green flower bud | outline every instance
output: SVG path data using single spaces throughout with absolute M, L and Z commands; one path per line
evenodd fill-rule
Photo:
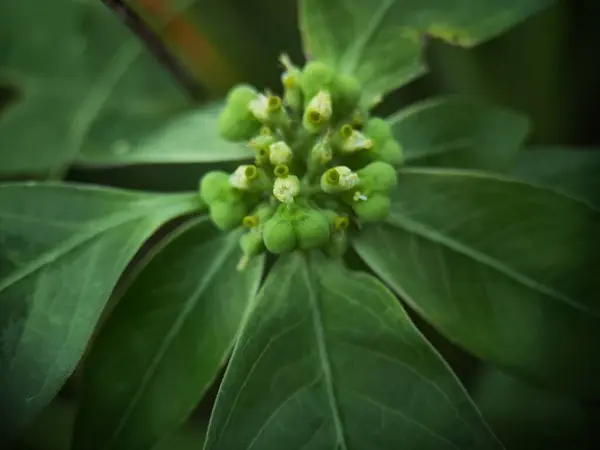
M 385 192 L 397 185 L 397 172 L 393 165 L 380 161 L 375 161 L 360 169 L 357 173 L 361 181 L 361 186 L 372 192 Z
M 229 184 L 236 189 L 244 191 L 259 192 L 263 191 L 269 184 L 269 181 L 267 176 L 262 169 L 257 168 L 255 165 L 241 165 L 229 176 Z
M 253 115 L 260 123 L 272 125 L 279 127 L 288 127 L 290 120 L 284 108 L 280 96 L 260 94 L 255 99 L 250 102 L 248 107 Z
M 255 227 L 241 237 L 239 242 L 243 255 L 237 266 L 237 270 L 245 270 L 252 258 L 264 252 L 265 248 L 261 231 L 256 228 Z
M 303 125 L 305 129 L 311 133 L 316 133 L 322 130 L 332 116 L 332 104 L 331 97 L 328 91 L 320 90 L 309 102 L 304 112 L 303 119 Z
M 309 154 L 308 164 L 309 170 L 315 170 L 324 166 L 328 164 L 332 160 L 333 156 L 333 152 L 327 135 L 318 141 L 312 148 Z
M 335 76 L 334 68 L 320 61 L 311 61 L 306 64 L 300 76 L 300 87 L 305 99 L 311 99 L 322 89 L 328 89 L 333 81 Z
M 371 149 L 373 145 L 372 140 L 368 138 L 361 132 L 352 128 L 350 124 L 344 124 L 337 133 L 336 139 L 337 147 L 341 153 L 346 154 L 353 153 L 365 149 Z
M 292 251 L 296 248 L 297 242 L 296 234 L 292 222 L 289 218 L 282 216 L 278 211 L 275 215 L 266 221 L 263 228 L 263 239 L 265 247 L 272 253 L 279 254 Z
M 301 71 L 298 67 L 293 65 L 290 59 L 287 55 L 281 55 L 280 60 L 286 71 L 281 75 L 281 80 L 284 87 L 284 103 L 294 110 L 299 111 L 302 107 L 302 93 L 300 87 L 300 83 Z
M 397 141 L 393 139 L 388 139 L 383 145 L 373 153 L 381 159 L 381 160 L 391 164 L 400 164 L 403 160 L 403 151 L 401 145 Z
M 333 258 L 337 258 L 343 256 L 346 252 L 348 250 L 349 244 L 347 233 L 343 232 L 335 233 L 332 235 L 330 240 L 324 248 L 326 254 Z
M 338 166 L 327 170 L 321 177 L 320 186 L 322 191 L 326 193 L 335 193 L 349 191 L 359 184 L 360 180 L 357 174 L 355 173 L 349 168 L 345 166 Z
M 244 255 L 250 257 L 255 256 L 263 252 L 265 247 L 263 242 L 262 233 L 256 229 L 251 229 L 240 238 L 240 246 Z
M 229 230 L 238 226 L 242 223 L 244 217 L 248 210 L 248 206 L 243 202 L 239 200 L 237 201 L 228 201 L 218 200 L 209 205 L 209 214 L 210 218 L 216 227 L 224 231 Z
M 358 218 L 365 222 L 381 221 L 387 217 L 390 211 L 391 203 L 389 196 L 383 193 L 375 193 L 364 200 L 360 200 L 353 202 L 352 206 Z
M 294 198 L 299 194 L 300 190 L 300 181 L 298 177 L 293 175 L 289 175 L 282 178 L 276 178 L 273 184 L 273 194 L 280 202 L 289 204 L 294 202 Z
M 212 171 L 207 173 L 201 178 L 199 186 L 200 194 L 201 199 L 208 205 L 212 203 L 223 196 L 223 195 L 229 188 L 229 174 L 223 171 Z
M 356 78 L 350 75 L 344 74 L 338 74 L 334 79 L 331 90 L 336 114 L 341 115 L 350 114 L 359 102 L 361 95 L 361 88 L 360 84 Z
M 299 248 L 304 249 L 311 249 L 321 247 L 329 241 L 330 233 L 330 225 L 327 216 L 323 213 L 314 209 L 306 209 L 302 217 L 296 222 L 295 227 Z
M 255 100 L 258 94 L 254 88 L 245 84 L 240 84 L 231 89 L 226 100 L 226 105 L 218 120 L 218 129 L 220 136 L 229 141 L 237 142 L 249 139 L 260 129 L 260 123 L 253 115 L 249 109 L 249 104 Z
M 386 120 L 376 117 L 368 120 L 364 127 L 363 132 L 373 140 L 375 147 L 381 147 L 387 141 L 392 138 L 392 133 L 390 124 Z
M 288 164 L 291 162 L 293 155 L 291 148 L 283 141 L 278 141 L 270 145 L 269 152 L 269 159 L 271 163 L 275 166 L 282 164 Z

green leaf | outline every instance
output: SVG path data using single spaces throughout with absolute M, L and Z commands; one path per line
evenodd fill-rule
M 589 202 L 597 207 L 600 206 L 600 156 L 600 149 L 586 149 L 551 147 L 543 147 L 541 148 L 532 148 L 520 154 L 513 172 L 516 177 L 543 184 Z
M 434 166 L 464 168 L 475 168 L 504 171 L 512 166 L 529 130 L 529 122 L 527 118 L 515 112 L 472 99 L 451 96 L 422 101 L 393 115 L 389 119 L 395 137 L 403 146 L 406 164 L 417 166 Z
M 597 380 L 600 373 L 600 361 L 597 357 L 597 344 L 600 338 L 600 292 L 595 274 L 600 263 L 600 211 L 584 203 L 551 190 L 511 179 L 473 172 L 436 169 L 406 169 L 399 173 L 399 188 L 393 193 L 392 210 L 387 224 L 365 228 L 355 241 L 356 249 L 377 274 L 420 314 L 451 340 L 476 355 L 530 380 L 583 395 L 599 395 L 600 389 Z
M 395 449 L 401 441 L 409 448 L 436 449 L 500 449 L 501 445 L 490 431 L 450 369 L 414 326 L 392 293 L 370 275 L 349 271 L 336 262 L 315 257 L 309 262 L 299 252 L 281 256 L 270 273 L 259 295 L 251 316 L 237 344 L 219 393 L 209 427 L 205 450 L 264 449 Z
M 187 417 L 218 374 L 226 359 L 260 281 L 264 260 L 257 257 L 245 271 L 237 271 L 236 266 L 241 256 L 239 241 L 242 229 L 228 234 L 220 232 L 204 217 L 177 232 L 141 272 L 104 325 L 85 363 L 83 396 L 75 426 L 73 449 L 150 449 L 164 436 L 176 429 Z
M 11 413 L 1 420 L 0 438 L 6 433 L 17 432 L 50 401 L 76 366 L 108 298 L 123 270 L 142 244 L 160 225 L 177 216 L 191 212 L 199 207 L 196 194 L 161 195 L 57 184 L 17 183 L 0 185 L 0 404 Z
M 471 47 L 500 34 L 539 10 L 553 3 L 552 0 L 481 0 L 475 3 L 471 0 L 301 0 L 300 19 L 305 49 L 308 56 L 334 65 L 342 71 L 356 75 L 371 96 L 383 94 L 409 82 L 426 71 L 422 56 L 426 34 L 462 46 Z
M 175 163 L 202 163 L 251 159 L 254 154 L 245 146 L 224 141 L 218 134 L 217 121 L 223 105 L 222 101 L 176 115 L 146 137 L 132 144 L 122 139 L 110 152 L 105 148 L 89 148 L 81 154 L 77 162 L 84 165 L 99 166 L 116 166 L 140 164 Z
M 121 141 L 133 144 L 153 131 L 177 110 L 189 104 L 175 81 L 143 47 L 143 43 L 125 27 L 114 13 L 101 2 L 73 0 L 31 0 L 27 2 L 2 2 L 0 8 L 0 28 L 4 34 L 0 46 L 0 80 L 14 85 L 20 92 L 20 99 L 0 115 L 0 137 L 2 144 L 0 155 L 0 174 L 42 172 L 58 170 L 69 164 L 80 150 L 95 154 L 123 148 Z
M 472 391 L 472 395 L 480 410 L 492 428 L 509 450 L 546 450 L 550 448 L 574 449 L 592 449 L 585 433 L 586 418 L 585 411 L 575 399 L 536 388 L 522 382 L 497 370 L 487 368 L 480 375 Z

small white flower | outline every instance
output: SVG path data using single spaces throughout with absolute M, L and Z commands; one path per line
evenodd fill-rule
M 275 166 L 281 164 L 287 164 L 291 161 L 293 154 L 291 148 L 283 141 L 279 141 L 270 145 L 269 152 L 269 159 L 271 163 Z
M 332 104 L 331 95 L 327 91 L 321 90 L 311 99 L 306 108 L 308 112 L 314 111 L 318 113 L 324 122 L 328 121 L 332 115 Z
M 349 190 L 358 185 L 360 181 L 358 175 L 349 168 L 345 166 L 338 166 L 333 168 L 339 175 L 339 180 L 338 185 L 340 189 L 345 190 Z
M 268 96 L 263 94 L 259 94 L 257 98 L 249 102 L 248 108 L 257 119 L 264 122 L 268 119 L 269 111 L 269 103 Z
M 284 178 L 278 178 L 274 181 L 273 190 L 273 194 L 280 202 L 285 203 L 292 203 L 294 199 L 298 194 L 300 190 L 300 180 L 295 175 L 289 175 Z
M 356 191 L 353 196 L 353 200 L 357 202 L 358 201 L 364 201 L 368 200 L 368 197 L 363 193 L 359 191 Z
M 364 149 L 368 149 L 372 148 L 373 144 L 372 140 L 366 137 L 364 134 L 357 130 L 353 130 L 350 136 L 343 140 L 341 147 L 342 150 L 347 153 L 352 153 Z
M 249 187 L 250 181 L 247 177 L 246 172 L 247 174 L 247 168 L 251 166 L 248 165 L 241 165 L 230 175 L 229 180 L 229 184 L 233 187 L 242 190 L 247 190 Z

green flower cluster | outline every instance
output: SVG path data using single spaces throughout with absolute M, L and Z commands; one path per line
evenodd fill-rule
M 360 83 L 349 75 L 338 73 L 331 67 L 319 61 L 308 62 L 302 69 L 296 66 L 284 55 L 280 60 L 285 68 L 282 78 L 284 93 L 283 98 L 268 92 L 262 93 L 247 84 L 236 85 L 228 94 L 225 107 L 219 119 L 219 132 L 224 139 L 235 142 L 246 142 L 255 153 L 255 164 L 241 165 L 231 174 L 221 171 L 208 172 L 200 182 L 200 196 L 208 206 L 211 219 L 219 229 L 228 230 L 244 224 L 248 229 L 240 243 L 244 256 L 240 264 L 242 269 L 252 257 L 266 251 L 277 254 L 294 250 L 321 248 L 333 256 L 342 255 L 347 247 L 347 229 L 349 225 L 359 226 L 363 222 L 380 221 L 388 215 L 390 207 L 389 190 L 398 183 L 394 165 L 402 161 L 402 149 L 394 138 L 386 121 L 368 116 L 373 105 L 364 104 Z

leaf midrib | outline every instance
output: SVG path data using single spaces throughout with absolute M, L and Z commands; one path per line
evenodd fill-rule
M 410 233 L 418 235 L 430 241 L 441 245 L 450 250 L 460 254 L 501 274 L 524 286 L 556 300 L 560 301 L 578 310 L 591 315 L 598 319 L 600 314 L 575 300 L 552 288 L 544 285 L 536 280 L 514 269 L 506 264 L 452 238 L 418 221 L 396 212 L 390 215 L 388 223 L 394 226 L 399 227 Z
M 158 349 L 144 373 L 138 386 L 123 414 L 120 419 L 118 424 L 102 448 L 109 449 L 123 430 L 155 373 L 169 348 L 194 310 L 200 298 L 214 277 L 223 267 L 226 261 L 231 254 L 237 247 L 237 240 L 230 235 L 227 243 L 223 248 L 219 255 L 213 259 L 197 288 L 190 296 L 177 318 L 167 332 Z
M 305 281 L 308 291 L 308 301 L 312 318 L 319 359 L 323 373 L 325 388 L 333 419 L 337 440 L 338 447 L 336 449 L 343 450 L 347 450 L 348 448 L 345 438 L 341 417 L 337 400 L 335 393 L 333 375 L 325 336 L 325 332 L 319 304 L 319 300 L 314 288 L 314 284 L 320 284 L 312 274 L 307 261 L 303 257 L 302 262 L 302 275 Z

